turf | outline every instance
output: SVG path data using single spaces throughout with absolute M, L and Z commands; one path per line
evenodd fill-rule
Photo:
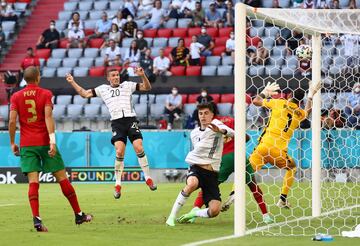
M 152 192 L 143 184 L 125 184 L 123 188 L 123 194 L 120 200 L 115 200 L 112 196 L 112 185 L 104 184 L 83 184 L 75 186 L 82 209 L 94 215 L 94 222 L 79 226 L 75 226 L 73 213 L 67 201 L 63 196 L 58 185 L 54 184 L 42 184 L 40 188 L 40 212 L 45 225 L 49 228 L 49 233 L 36 233 L 32 227 L 32 220 L 27 198 L 27 185 L 0 185 L 0 245 L 107 245 L 115 243 L 130 245 L 180 245 L 186 243 L 229 235 L 233 234 L 233 210 L 222 214 L 216 219 L 198 219 L 195 224 L 177 225 L 173 228 L 165 226 L 165 221 L 175 199 L 183 184 L 160 184 L 158 191 Z M 273 243 L 291 245 L 309 245 L 311 236 L 296 237 L 246 236 L 247 237 L 219 242 L 213 245 L 238 245 L 242 243 L 249 245 L 263 245 Z M 262 227 L 261 217 L 254 203 L 250 202 L 247 207 L 247 211 L 253 211 L 252 215 L 248 213 L 248 227 L 252 228 L 257 225 Z M 293 218 L 309 212 L 309 208 L 302 210 L 298 210 L 294 208 L 293 212 L 286 211 L 276 217 L 279 222 L 287 216 Z M 272 202 L 273 197 L 277 197 L 278 187 L 274 186 L 263 191 L 269 193 L 265 199 Z M 356 242 L 350 239 L 337 238 L 330 245 L 345 245 Z M 224 199 L 231 188 L 231 184 L 223 184 L 221 188 Z M 181 212 L 187 212 L 191 207 L 194 196 L 186 205 Z M 292 226 L 286 226 L 280 231 L 284 234 L 290 233 Z M 301 195 L 302 189 L 297 185 L 292 195 Z M 279 233 L 279 228 L 273 228 L 266 233 Z M 306 207 L 309 199 L 298 199 Z M 270 205 L 270 209 L 273 214 L 281 213 Z M 350 220 L 345 222 L 352 226 L 356 221 Z M 332 220 L 334 224 L 329 226 L 336 226 L 337 220 Z M 307 233 L 311 233 L 312 226 L 308 228 Z M 294 228 L 301 226 L 296 224 Z

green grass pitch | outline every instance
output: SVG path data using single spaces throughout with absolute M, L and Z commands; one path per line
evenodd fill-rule
M 44 224 L 49 228 L 49 233 L 36 233 L 33 228 L 30 209 L 27 198 L 27 185 L 0 185 L 0 245 L 108 245 L 113 244 L 130 246 L 131 245 L 179 245 L 196 241 L 231 235 L 233 231 L 233 209 L 214 219 L 198 219 L 195 224 L 179 225 L 173 228 L 165 226 L 165 218 L 169 213 L 175 198 L 184 184 L 160 184 L 157 192 L 152 192 L 143 184 L 124 184 L 121 200 L 115 200 L 112 196 L 113 189 L 111 184 L 83 184 L 75 186 L 82 209 L 94 215 L 94 222 L 79 226 L 74 225 L 74 217 L 70 206 L 62 194 L 60 188 L 57 184 L 41 184 L 40 189 L 40 211 Z M 297 245 L 312 245 L 320 244 L 324 242 L 311 242 L 311 236 L 294 237 L 288 236 L 265 236 L 256 234 L 242 238 L 222 241 L 210 245 L 284 245 L 288 246 Z M 277 222 L 281 222 L 287 215 L 291 219 L 300 217 L 303 213 L 307 214 L 312 211 L 309 205 L 309 199 L 297 199 L 293 210 L 283 212 L 281 216 L 273 204 L 278 195 L 279 186 L 271 186 L 263 191 L 271 212 L 276 216 Z M 252 216 L 248 213 L 248 227 L 252 228 L 259 222 L 258 226 L 263 226 L 257 207 L 248 193 L 248 202 L 247 211 L 254 211 Z M 282 234 L 291 233 L 292 228 L 307 228 L 305 233 L 311 233 L 311 225 L 318 226 L 319 222 L 305 221 L 293 226 L 282 227 Z M 333 245 L 357 245 L 360 239 L 350 239 L 335 237 L 334 241 L 326 244 Z M 295 184 L 291 197 L 312 194 L 303 184 Z M 221 187 L 223 200 L 231 189 L 231 184 L 223 184 Z M 193 195 L 180 213 L 187 212 L 191 207 L 195 194 Z M 335 218 L 329 226 L 341 226 L 344 220 L 339 221 Z M 350 225 L 356 223 L 356 219 L 344 221 Z M 279 232 L 279 228 L 273 228 L 267 232 L 275 233 Z M 298 205 L 302 206 L 306 209 L 297 209 Z

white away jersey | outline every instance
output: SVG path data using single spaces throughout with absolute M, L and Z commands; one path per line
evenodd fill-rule
M 224 140 L 224 135 L 220 133 L 217 133 L 208 128 L 201 130 L 200 127 L 195 129 L 191 133 L 191 139 L 193 147 L 193 150 L 189 152 L 185 160 L 188 164 L 193 165 L 206 165 L 211 164 L 214 171 L 219 171 L 222 156 Z M 228 127 L 220 121 L 215 118 L 211 123 L 216 125 L 221 129 L 225 129 L 227 132 L 226 136 L 233 137 L 234 135 L 234 130 Z
M 96 96 L 101 97 L 109 110 L 111 116 L 111 120 L 115 120 L 120 118 L 129 117 L 137 117 L 132 103 L 132 94 L 136 89 L 137 83 L 129 81 L 124 81 L 117 87 L 112 87 L 109 85 L 104 84 L 97 87 L 95 89 Z

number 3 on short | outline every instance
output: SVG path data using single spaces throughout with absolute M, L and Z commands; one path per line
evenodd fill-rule
M 27 100 L 25 100 L 25 104 L 30 105 L 29 109 L 28 107 L 28 112 L 32 114 L 32 117 L 28 118 L 27 121 L 28 123 L 32 123 L 37 121 L 37 117 L 36 106 L 35 100 L 31 99 Z

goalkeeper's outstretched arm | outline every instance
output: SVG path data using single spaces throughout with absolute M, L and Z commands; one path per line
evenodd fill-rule
M 256 95 L 255 99 L 253 100 L 253 104 L 257 106 L 263 106 L 263 99 L 265 99 L 278 94 L 278 90 L 280 89 L 279 85 L 275 82 L 272 83 L 268 82 L 268 83 L 260 94 Z
M 309 86 L 309 91 L 307 101 L 305 106 L 305 110 L 307 114 L 308 117 L 311 113 L 312 107 L 313 96 L 320 90 L 321 86 L 321 82 L 314 84 L 310 81 Z

